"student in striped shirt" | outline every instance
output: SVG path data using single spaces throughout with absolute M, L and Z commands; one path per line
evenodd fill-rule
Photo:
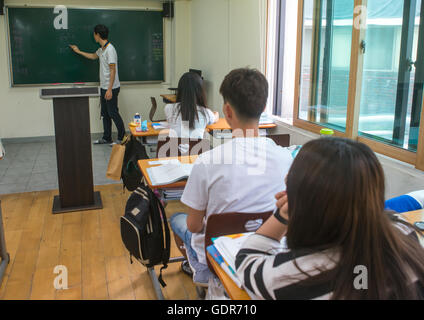
M 306 143 L 294 161 L 287 177 L 287 190 L 276 195 L 278 211 L 253 235 L 247 239 L 236 258 L 237 275 L 242 279 L 244 287 L 253 298 L 260 299 L 424 299 L 424 250 L 420 245 L 414 227 L 388 212 L 384 212 L 385 179 L 383 170 L 377 158 L 370 148 L 363 144 L 340 138 L 323 138 Z M 287 246 L 283 247 L 280 242 L 285 235 Z

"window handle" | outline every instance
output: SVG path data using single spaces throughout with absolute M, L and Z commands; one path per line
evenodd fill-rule
M 416 60 L 415 62 L 410 58 L 408 58 L 407 61 L 409 72 L 412 72 L 412 68 L 415 67 L 416 63 Z
M 365 54 L 366 50 L 366 44 L 365 40 L 362 40 L 360 45 L 360 49 L 361 49 L 363 54 Z

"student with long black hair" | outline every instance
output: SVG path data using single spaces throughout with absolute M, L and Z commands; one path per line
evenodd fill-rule
M 278 210 L 243 245 L 236 258 L 237 275 L 241 278 L 247 291 L 256 299 L 424 299 L 424 250 L 418 241 L 414 227 L 389 212 L 384 212 L 385 179 L 382 167 L 373 151 L 364 144 L 341 138 L 323 138 L 305 144 L 293 162 L 286 181 L 286 191 L 276 194 Z M 286 235 L 287 249 L 279 241 Z
M 169 104 L 165 106 L 165 114 L 171 130 L 169 135 L 184 138 L 202 139 L 203 137 L 206 126 L 214 123 L 219 119 L 219 115 L 217 112 L 213 112 L 208 108 L 203 85 L 203 81 L 198 74 L 191 72 L 187 72 L 179 80 L 177 95 L 177 100 L 175 104 Z

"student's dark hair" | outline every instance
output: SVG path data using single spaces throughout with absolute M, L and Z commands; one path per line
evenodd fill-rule
M 303 274 L 307 274 L 306 286 L 317 287 L 330 283 L 333 290 L 333 299 L 424 299 L 424 250 L 416 239 L 402 232 L 393 222 L 394 220 L 415 230 L 412 225 L 397 219 L 394 215 L 384 211 L 385 193 L 384 173 L 382 167 L 373 151 L 364 144 L 341 138 L 323 138 L 306 143 L 294 161 L 287 177 L 287 186 L 289 223 L 287 234 L 287 244 L 292 251 L 305 250 L 313 252 L 336 248 L 340 250 L 340 255 L 336 268 L 322 271 L 318 276 L 312 276 L 295 264 Z M 358 274 L 354 273 L 357 266 L 366 266 L 368 273 L 368 290 L 356 290 L 353 283 Z M 417 285 L 411 285 L 416 280 L 411 278 L 417 277 Z
M 181 114 L 182 121 L 189 121 L 189 129 L 194 129 L 195 125 L 195 121 L 199 119 L 197 106 L 203 107 L 207 108 L 207 103 L 202 78 L 198 74 L 191 72 L 186 72 L 180 79 L 178 85 L 177 97 L 176 101 L 178 104 L 178 109 L 177 114 Z M 204 114 L 204 109 L 200 111 Z
M 265 109 L 268 97 L 268 81 L 262 73 L 254 69 L 242 68 L 231 71 L 225 78 L 220 88 L 220 92 L 224 99 L 224 102 L 229 103 L 235 110 L 239 118 L 245 121 L 258 120 Z
M 99 36 L 102 38 L 100 39 L 106 40 L 108 39 L 109 31 L 107 27 L 105 25 L 99 24 L 100 25 L 96 25 L 94 29 L 94 33 L 99 34 Z

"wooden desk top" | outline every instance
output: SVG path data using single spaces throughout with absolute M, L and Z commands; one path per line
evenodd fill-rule
M 162 95 L 161 96 L 161 97 L 173 103 L 176 103 L 177 96 L 174 94 L 164 94 Z
M 148 168 L 157 166 L 159 165 L 150 165 L 150 162 L 153 161 L 164 160 L 179 159 L 181 163 L 194 163 L 196 160 L 198 156 L 184 156 L 180 157 L 173 157 L 157 159 L 151 159 L 139 160 L 138 163 L 140 169 L 147 182 L 148 186 L 152 189 L 171 189 L 184 188 L 186 184 L 186 180 L 176 182 L 170 185 L 152 186 L 152 183 L 148 174 L 147 171 Z
M 231 130 L 231 128 L 225 118 L 220 118 L 217 122 L 211 125 L 207 126 L 206 130 L 209 132 L 211 131 L 218 130 Z M 277 127 L 277 125 L 275 124 L 266 124 L 262 125 L 259 125 L 259 128 L 262 129 L 268 129 Z
M 424 221 L 424 210 L 420 210 L 416 211 L 413 211 L 401 214 L 409 223 L 414 224 L 415 222 Z
M 145 137 L 158 136 L 161 134 L 167 135 L 169 131 L 169 130 L 164 129 L 156 130 L 152 127 L 152 123 L 150 122 L 149 121 L 147 125 L 148 127 L 148 131 L 144 132 L 138 132 L 136 131 L 136 127 L 129 125 L 129 130 L 130 128 L 131 134 L 135 137 Z
M 148 121 L 148 131 L 144 132 L 137 132 L 135 127 L 129 125 L 130 130 L 132 135 L 136 137 L 141 137 L 158 136 L 161 134 L 168 134 L 169 131 L 165 129 L 157 130 L 153 129 L 152 127 L 152 123 Z M 206 127 L 206 129 L 208 132 L 216 130 L 231 130 L 231 128 L 227 122 L 225 118 L 220 118 L 217 122 L 213 124 Z M 268 124 L 264 125 L 260 125 L 259 128 L 262 129 L 267 129 L 274 128 L 278 125 L 274 124 Z
M 214 270 L 221 281 L 226 291 L 232 300 L 251 300 L 246 291 L 238 287 L 230 277 L 226 273 L 216 262 L 208 252 L 207 257 L 214 269 Z M 414 211 L 401 214 L 409 223 L 414 224 L 415 222 L 424 221 L 424 210 L 417 210 L 419 211 Z

